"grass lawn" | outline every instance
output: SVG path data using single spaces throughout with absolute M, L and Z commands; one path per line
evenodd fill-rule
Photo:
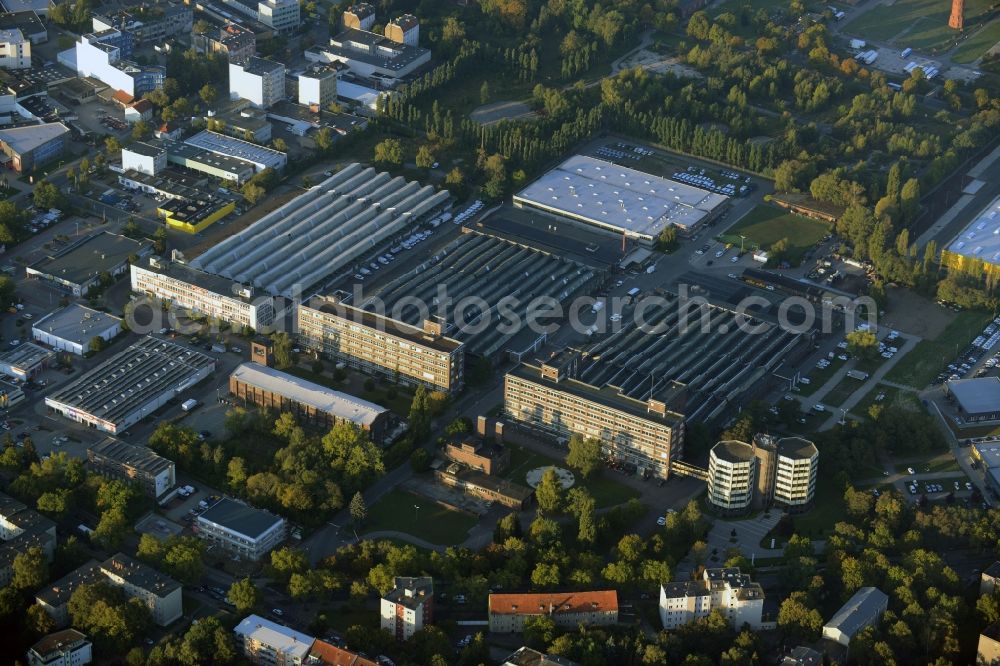
M 337 609 L 328 609 L 322 613 L 330 627 L 343 633 L 352 626 L 358 625 L 368 629 L 377 630 L 380 623 L 378 615 L 365 609 L 353 610 L 345 607 Z
M 857 416 L 867 418 L 869 408 L 875 404 L 900 407 L 913 410 L 923 410 L 918 397 L 915 393 L 882 384 L 877 384 L 851 409 L 851 413 Z M 884 397 L 880 400 L 875 399 L 880 395 Z
M 404 532 L 441 545 L 454 545 L 464 541 L 470 529 L 479 522 L 475 516 L 440 506 L 432 501 L 409 492 L 397 489 L 386 495 L 369 509 L 365 533 L 387 530 Z M 420 506 L 419 510 L 414 509 L 414 505 Z
M 917 388 L 927 386 L 945 366 L 954 360 L 957 354 L 979 335 L 992 316 L 979 311 L 961 311 L 936 340 L 922 340 L 888 372 L 885 380 Z
M 950 455 L 944 456 L 938 456 L 928 461 L 911 461 L 907 463 L 900 463 L 894 466 L 896 473 L 903 474 L 908 474 L 908 468 L 912 467 L 917 474 L 959 471 L 961 469 L 954 457 Z
M 832 532 L 834 525 L 846 518 L 846 504 L 843 497 L 843 489 L 834 477 L 827 475 L 819 474 L 817 481 L 817 490 L 812 508 L 804 514 L 793 516 L 795 533 L 806 536 L 813 540 L 823 539 Z
M 960 46 L 951 53 L 951 59 L 955 62 L 965 64 L 973 62 L 1000 40 L 1000 21 L 994 20 L 964 41 Z
M 823 403 L 831 407 L 838 407 L 844 403 L 854 392 L 861 388 L 863 383 L 850 377 L 845 376 L 823 399 Z
M 818 391 L 834 375 L 844 362 L 838 359 L 834 359 L 828 367 L 821 369 L 813 366 L 808 372 L 807 376 L 811 382 L 807 385 L 799 383 L 799 393 L 804 396 L 810 396 Z
M 868 11 L 847 25 L 844 30 L 848 34 L 855 35 L 875 41 L 888 41 L 898 46 L 907 46 L 932 52 L 946 47 L 955 41 L 959 34 L 947 26 L 950 10 L 950 3 L 943 3 L 938 0 L 897 0 L 891 4 L 880 5 Z M 968 27 L 975 24 L 989 11 L 991 0 L 968 0 L 965 4 L 965 22 Z
M 594 498 L 598 508 L 604 508 L 621 504 L 635 497 L 639 497 L 640 493 L 625 485 L 617 482 L 612 476 L 616 473 L 609 470 L 600 470 L 587 480 L 583 480 L 580 475 L 574 472 L 576 483 L 586 488 Z M 511 452 L 511 465 L 509 469 L 503 476 L 508 479 L 517 483 L 526 484 L 525 474 L 532 469 L 543 466 L 554 465 L 559 467 L 566 468 L 565 462 L 513 445 L 509 445 Z
M 798 265 L 806 251 L 817 244 L 831 229 L 828 223 L 800 216 L 766 204 L 761 204 L 752 209 L 723 235 L 719 239 L 724 242 L 740 245 L 741 235 L 746 236 L 747 250 L 757 247 L 768 248 L 778 241 L 787 238 L 789 243 L 789 249 L 786 254 L 787 260 L 794 265 Z

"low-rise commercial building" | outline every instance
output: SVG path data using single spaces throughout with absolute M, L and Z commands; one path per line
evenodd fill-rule
M 617 592 L 613 590 L 597 591 L 509 594 L 490 594 L 488 603 L 489 619 L 489 631 L 497 633 L 522 633 L 528 617 L 550 616 L 558 627 L 575 629 L 579 626 L 603 626 L 617 624 L 619 608 Z
M 121 152 L 122 168 L 125 172 L 132 170 L 148 175 L 155 176 L 168 166 L 167 150 L 160 144 L 154 145 L 145 142 L 137 141 L 123 147 Z
M 102 563 L 91 560 L 58 581 L 45 587 L 36 594 L 36 600 L 60 627 L 69 623 L 68 604 L 73 592 L 81 586 L 99 583 L 107 583 L 122 590 L 126 596 L 140 600 L 149 610 L 153 621 L 159 626 L 166 626 L 182 616 L 182 586 L 170 577 L 122 553 L 118 553 Z
M 394 418 L 386 408 L 354 396 L 319 385 L 278 370 L 256 363 L 242 363 L 231 374 L 229 384 L 230 393 L 245 402 L 267 409 L 293 413 L 301 422 L 323 429 L 328 429 L 341 422 L 349 422 L 368 434 L 375 442 L 383 442 L 390 434 Z
M 465 467 L 461 462 L 443 463 L 434 471 L 435 479 L 443 484 L 460 490 L 468 494 L 481 499 L 519 510 L 523 510 L 530 505 L 534 493 L 531 488 Z
M 429 577 L 395 577 L 393 590 L 381 597 L 380 614 L 380 625 L 382 630 L 387 631 L 398 640 L 406 641 L 417 631 L 421 630 L 424 626 L 433 624 L 434 614 L 434 598 L 433 579 Z
M 87 237 L 26 267 L 26 273 L 29 278 L 44 280 L 78 297 L 85 296 L 106 277 L 114 278 L 128 271 L 130 259 L 134 257 L 142 258 L 152 253 L 154 244 L 144 240 L 140 241 L 107 232 L 103 232 Z
M 674 582 L 661 585 L 659 609 L 660 617 L 664 629 L 671 630 L 708 616 L 714 610 L 720 610 L 737 632 L 745 625 L 756 631 L 763 627 L 763 611 L 764 593 L 760 585 L 750 580 L 750 575 L 741 573 L 739 567 L 706 569 L 701 580 Z
M 510 418 L 537 430 L 565 440 L 574 434 L 599 439 L 604 456 L 633 465 L 642 473 L 668 479 L 672 461 L 682 455 L 684 436 L 684 417 L 668 409 L 666 403 L 655 399 L 644 401 L 631 398 L 610 389 L 603 389 L 576 379 L 576 354 L 567 352 L 555 356 L 539 366 L 523 363 L 505 375 L 504 392 L 504 412 Z
M 84 634 L 74 629 L 66 629 L 46 635 L 32 645 L 27 654 L 28 666 L 84 666 L 92 662 L 92 643 Z
M 239 185 L 243 184 L 255 175 L 257 168 L 255 164 L 246 160 L 231 156 L 223 155 L 184 143 L 172 143 L 167 144 L 167 159 L 169 163 L 226 181 L 230 181 Z
M 206 118 L 208 129 L 230 136 L 243 139 L 258 144 L 265 144 L 271 142 L 273 127 L 266 112 L 248 107 L 239 111 L 216 115 Z
M 250 615 L 243 619 L 234 629 L 237 639 L 241 643 L 244 655 L 254 666 L 301 666 L 308 663 L 308 655 L 316 639 L 310 636 L 256 615 Z
M 268 168 L 281 171 L 287 163 L 287 155 L 279 151 L 218 133 L 205 130 L 185 140 L 187 144 L 219 156 L 238 159 L 253 164 L 257 173 Z
M 976 666 L 1000 666 L 1000 623 L 994 623 L 986 628 L 980 633 L 977 648 Z
M 87 449 L 88 468 L 107 478 L 120 480 L 137 485 L 145 495 L 155 499 L 162 497 L 176 485 L 175 464 L 144 446 L 135 446 L 109 437 Z
M 195 313 L 225 321 L 237 328 L 248 327 L 259 332 L 268 332 L 275 321 L 274 297 L 267 295 L 256 294 L 253 288 L 191 267 L 187 265 L 153 256 L 145 265 L 132 265 L 131 270 L 131 286 L 133 291 L 169 303 L 174 307 L 188 310 Z
M 220 198 L 211 193 L 195 199 L 173 198 L 157 206 L 157 214 L 164 219 L 168 227 L 191 234 L 198 233 L 236 210 L 236 202 L 229 198 Z
M 122 332 L 122 320 L 118 317 L 73 303 L 38 320 L 32 327 L 32 338 L 57 350 L 81 356 L 91 350 L 91 343 L 96 337 L 108 343 Z
M 822 666 L 824 663 L 824 658 L 822 654 L 816 650 L 806 646 L 798 646 L 792 649 L 790 653 L 784 656 L 778 666 Z
M 510 466 L 510 450 L 506 447 L 496 443 L 486 441 L 481 438 L 467 435 L 458 437 L 446 443 L 443 452 L 445 457 L 449 460 L 463 464 L 469 468 L 490 476 L 501 474 Z
M 31 42 L 18 28 L 0 28 L 0 67 L 11 69 L 31 69 Z
M 822 628 L 822 636 L 847 647 L 856 635 L 864 628 L 878 623 L 887 609 L 888 603 L 888 596 L 875 587 L 862 587 L 854 594 Z
M 341 62 L 356 75 L 363 78 L 381 79 L 391 86 L 400 79 L 408 76 L 431 61 L 431 52 L 427 49 L 414 45 L 396 42 L 389 38 L 372 32 L 351 28 L 331 37 L 328 45 L 313 47 L 305 51 L 305 58 L 311 62 L 326 63 Z
M 48 34 L 46 24 L 35 12 L 29 9 L 17 11 L 11 11 L 0 13 L 0 29 L 9 30 L 15 29 L 20 31 L 22 35 L 28 39 L 32 45 L 48 42 Z
M 55 352 L 31 343 L 24 343 L 0 355 L 0 373 L 21 381 L 27 381 L 49 366 L 55 357 Z
M 285 67 L 281 63 L 254 56 L 244 61 L 238 62 L 230 60 L 228 67 L 230 100 L 246 99 L 253 106 L 257 108 L 268 108 L 285 97 Z
M 5 157 L 1 160 L 18 173 L 29 172 L 36 167 L 56 160 L 64 152 L 69 136 L 69 129 L 62 122 L 52 122 L 43 124 L 4 128 L 0 130 L 0 149 Z
M 6 381 L 0 380 L 0 409 L 8 409 L 22 402 L 25 398 L 23 390 L 16 384 Z
M 301 345 L 330 359 L 367 373 L 390 377 L 408 385 L 424 385 L 431 389 L 452 393 L 459 391 L 464 384 L 465 350 L 461 342 L 444 336 L 437 322 L 426 321 L 422 329 L 373 313 L 322 297 L 316 297 L 305 303 L 300 303 L 296 309 L 297 337 Z
M 1000 377 L 980 377 L 976 378 L 952 380 L 945 383 L 946 394 L 956 409 L 960 418 L 958 423 L 959 427 L 968 427 L 987 422 L 1000 421 Z
M 283 542 L 286 536 L 286 521 L 282 518 L 266 511 L 253 508 L 231 499 L 224 498 L 197 517 L 196 532 L 199 537 L 222 548 L 228 552 L 247 560 L 258 561 L 273 549 Z
M 118 434 L 142 419 L 149 416 L 176 396 L 209 376 L 215 369 L 215 360 L 184 346 L 151 337 L 145 337 L 85 373 L 45 398 L 46 406 L 65 417 L 113 435 Z

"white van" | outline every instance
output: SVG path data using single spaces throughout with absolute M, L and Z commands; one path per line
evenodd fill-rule
M 631 289 L 627 292 L 628 296 L 633 298 L 637 296 L 641 291 L 639 287 L 635 287 Z

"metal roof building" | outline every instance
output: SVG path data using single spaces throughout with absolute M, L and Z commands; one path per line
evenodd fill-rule
M 405 180 L 355 163 L 347 166 L 323 182 L 270 213 L 240 232 L 215 245 L 190 263 L 195 268 L 259 287 L 274 295 L 290 295 L 297 284 L 304 290 L 346 267 L 358 257 L 417 222 L 422 217 L 445 205 L 449 198 L 448 192 Z
M 262 171 L 267 168 L 282 170 L 288 161 L 286 153 L 222 134 L 205 130 L 186 140 L 185 143 L 217 155 L 239 159 L 254 165 L 257 171 Z
M 960 269 L 970 267 L 978 263 L 985 264 L 988 272 L 1000 271 L 1000 197 L 997 197 L 974 218 L 953 240 L 942 252 L 942 262 L 951 267 Z
M 624 234 L 650 245 L 665 227 L 672 225 L 687 233 L 710 219 L 728 200 L 727 196 L 604 161 L 589 156 L 575 155 L 542 176 L 513 197 L 516 206 L 533 208 L 576 221 L 596 226 L 620 235 Z
M 823 627 L 822 632 L 823 637 L 848 647 L 853 638 L 864 628 L 878 623 L 882 615 L 887 610 L 888 596 L 875 587 L 861 587 Z
M 45 367 L 55 355 L 52 351 L 32 343 L 24 343 L 0 356 L 0 373 L 17 379 L 24 380 L 28 379 Z
M 285 539 L 286 523 L 284 519 L 266 511 L 254 508 L 227 498 L 223 498 L 197 517 L 197 535 L 204 540 L 214 543 L 228 551 L 252 561 L 257 561 Z
M 117 434 L 143 418 L 149 416 L 175 396 L 208 376 L 215 368 L 215 360 L 187 347 L 150 337 L 145 337 L 82 375 L 45 399 L 46 405 L 66 417 L 111 434 Z
M 247 655 L 255 654 L 261 657 L 266 653 L 268 662 L 280 664 L 300 664 L 304 662 L 314 642 L 315 638 L 256 615 L 250 615 L 244 619 L 234 628 L 234 632 L 244 644 L 244 650 Z
M 108 342 L 121 332 L 122 319 L 75 303 L 47 315 L 33 325 L 32 331 L 33 338 L 56 349 L 82 356 L 89 348 L 90 341 L 97 336 Z
M 1000 377 L 981 377 L 975 378 L 953 380 L 946 383 L 946 391 L 956 405 L 963 420 L 962 425 L 978 422 L 1000 420 Z
M 87 294 L 90 288 L 97 284 L 105 272 L 113 277 L 127 271 L 129 258 L 134 255 L 142 258 L 151 253 L 154 245 L 148 241 L 138 241 L 127 237 L 106 232 L 102 232 L 85 238 L 55 254 L 42 259 L 27 267 L 25 272 L 29 278 L 36 278 L 50 282 L 78 297 Z

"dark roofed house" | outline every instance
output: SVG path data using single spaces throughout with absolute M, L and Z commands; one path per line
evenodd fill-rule
M 509 656 L 502 662 L 502 666 L 578 666 L 578 664 L 562 656 L 544 654 L 529 647 L 525 646 L 520 648 Z
M 39 640 L 28 650 L 27 657 L 29 666 L 84 666 L 92 662 L 92 643 L 84 634 L 74 629 L 67 629 L 46 635 Z
M 284 540 L 286 532 L 286 524 L 284 519 L 269 512 L 253 508 L 231 499 L 224 498 L 198 516 L 196 527 L 198 536 L 246 559 L 257 561 Z
M 980 378 L 959 379 L 946 382 L 945 387 L 950 400 L 956 407 L 961 417 L 959 428 L 981 422 L 1000 421 L 1000 377 L 978 377 Z
M 148 241 L 140 241 L 107 232 L 102 232 L 85 238 L 74 244 L 27 267 L 26 276 L 48 281 L 78 297 L 87 295 L 88 291 L 99 283 L 103 274 L 115 277 L 127 271 L 130 257 L 135 256 L 141 258 L 153 252 L 153 244 Z

